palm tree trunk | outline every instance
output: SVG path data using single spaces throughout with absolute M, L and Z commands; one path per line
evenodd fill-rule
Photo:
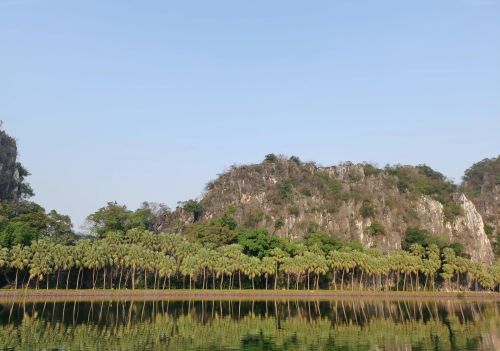
M 278 274 L 278 264 L 276 264 L 275 280 L 274 283 L 274 289 L 277 290 Z
M 79 287 L 79 282 L 80 276 L 82 269 L 82 267 L 80 266 L 78 271 L 76 283 L 76 288 L 78 291 Z
M 121 289 L 121 285 L 123 273 L 123 266 L 120 266 L 120 270 L 119 283 L 118 287 L 119 291 Z
M 106 289 L 106 280 L 107 270 L 108 269 L 104 268 L 103 275 L 103 289 Z
M 206 267 L 204 267 L 203 270 L 203 276 L 202 285 L 202 289 L 205 289 L 206 275 Z
M 136 268 L 134 265 L 132 272 L 132 290 L 135 290 L 135 272 Z
M 59 268 L 57 272 L 56 285 L 56 290 L 58 290 L 59 285 L 60 275 L 61 269 Z
M 66 282 L 66 290 L 68 290 L 69 286 L 70 275 L 71 273 L 71 269 L 72 268 L 68 269 L 68 272 Z

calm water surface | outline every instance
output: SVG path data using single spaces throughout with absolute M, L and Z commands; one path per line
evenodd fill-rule
M 427 350 L 500 350 L 500 303 L 491 302 L 363 300 L 351 301 L 289 301 L 169 301 L 87 302 L 0 304 L 0 350 L 209 350 Z

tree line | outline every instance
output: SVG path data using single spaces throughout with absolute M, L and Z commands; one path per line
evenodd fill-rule
M 310 235 L 302 242 L 273 238 L 258 230 L 239 230 L 237 243 L 218 246 L 191 240 L 176 234 L 154 233 L 145 229 L 133 228 L 124 233 L 119 231 L 108 232 L 99 237 L 86 238 L 73 244 L 64 244 L 47 237 L 36 240 L 25 246 L 19 244 L 8 248 L 0 248 L 0 270 L 14 289 L 165 289 L 183 288 L 192 289 L 314 289 L 393 291 L 454 290 L 500 290 L 500 264 L 488 267 L 464 257 L 458 256 L 451 247 L 440 249 L 435 243 L 425 247 L 417 243 L 411 244 L 408 251 L 398 250 L 384 254 L 376 248 L 364 249 L 355 245 L 343 245 L 333 248 L 327 234 L 321 233 Z

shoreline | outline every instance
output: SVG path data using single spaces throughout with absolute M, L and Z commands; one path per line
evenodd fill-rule
M 401 292 L 392 291 L 388 292 L 374 291 L 347 291 L 313 290 L 309 291 L 299 290 L 204 290 L 197 289 L 189 290 L 146 290 L 142 289 L 134 290 L 112 290 L 108 289 L 84 290 L 23 290 L 6 289 L 0 291 L 0 303 L 9 302 L 32 302 L 49 301 L 53 302 L 62 301 L 93 301 L 136 300 L 252 300 L 334 300 L 373 299 L 408 300 L 416 299 L 425 300 L 437 299 L 458 300 L 500 301 L 500 293 L 494 292 L 445 292 L 439 291 L 435 292 L 423 291 Z

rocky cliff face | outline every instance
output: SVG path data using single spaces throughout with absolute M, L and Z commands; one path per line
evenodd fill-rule
M 383 250 L 400 249 L 407 227 L 418 227 L 426 230 L 445 241 L 462 243 L 472 259 L 491 264 L 494 258 L 491 244 L 485 232 L 482 217 L 472 202 L 441 175 L 427 167 L 400 166 L 383 170 L 364 164 L 355 165 L 348 163 L 332 167 L 320 167 L 313 163 L 303 163 L 297 160 L 276 157 L 259 164 L 233 167 L 209 184 L 201 202 L 203 210 L 198 220 L 203 222 L 220 216 L 231 207 L 236 221 L 248 227 L 264 226 L 273 235 L 301 239 L 307 232 L 324 231 L 344 240 L 359 240 L 364 246 L 377 246 Z M 180 208 L 165 221 L 164 230 L 178 231 L 194 218 Z
M 19 174 L 18 174 L 16 161 L 17 155 L 17 148 L 15 140 L 3 131 L 0 131 L 0 200 L 11 199 L 15 196 L 15 189 L 18 183 Z
M 497 255 L 500 255 L 500 157 L 485 159 L 475 164 L 465 172 L 463 187 L 464 191 L 474 204 L 483 219 L 487 233 L 493 244 Z

